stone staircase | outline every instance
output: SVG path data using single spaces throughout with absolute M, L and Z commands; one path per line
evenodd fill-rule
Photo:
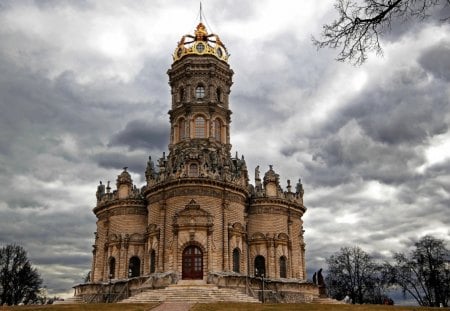
M 169 302 L 201 303 L 228 302 L 248 302 L 259 303 L 259 300 L 231 288 L 219 288 L 214 285 L 197 282 L 186 282 L 180 281 L 178 284 L 169 286 L 163 289 L 147 289 L 127 299 L 120 301 L 120 303 L 146 303 Z

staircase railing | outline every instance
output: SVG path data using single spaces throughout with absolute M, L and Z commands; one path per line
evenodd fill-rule
M 103 302 L 104 300 L 104 289 L 103 284 L 97 291 L 96 293 L 90 296 L 90 298 L 88 298 L 87 303 L 92 303 L 95 301 L 93 300 L 98 300 L 98 297 L 101 297 L 101 301 L 99 302 Z
M 249 282 L 251 279 L 251 277 L 249 281 L 249 277 L 247 277 L 246 282 L 246 294 L 247 294 L 252 297 L 256 299 L 260 300 L 260 298 L 258 294 L 257 295 L 251 286 L 250 287 L 251 282 Z
M 120 292 L 116 295 L 115 296 L 113 301 L 112 302 L 114 303 L 120 300 L 127 299 L 129 297 L 128 284 L 127 282 L 122 288 Z M 124 294 L 125 292 L 125 296 L 123 297 L 122 297 Z
M 271 301 L 275 301 L 277 303 L 281 303 L 282 299 L 281 295 L 278 290 L 276 286 L 274 287 L 271 282 L 267 282 L 266 284 L 266 288 L 269 293 L 268 296 Z

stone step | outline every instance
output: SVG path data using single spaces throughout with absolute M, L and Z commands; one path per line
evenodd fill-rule
M 179 280 L 177 284 L 168 285 L 170 286 L 168 287 L 185 286 L 203 286 L 201 285 L 210 286 L 215 286 L 212 284 L 207 284 L 205 280 L 201 279 L 199 280 Z
M 175 286 L 169 286 L 163 289 L 148 289 L 142 292 L 122 301 L 124 303 L 140 303 L 163 302 L 195 302 L 199 303 L 222 302 L 259 302 L 258 300 L 252 297 L 233 289 L 227 288 L 219 288 L 214 285 L 204 284 L 200 285 L 186 284 L 177 285 Z

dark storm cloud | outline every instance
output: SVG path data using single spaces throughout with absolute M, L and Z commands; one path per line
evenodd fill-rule
M 107 151 L 95 155 L 91 158 L 101 167 L 109 169 L 113 169 L 119 173 L 116 174 L 119 174 L 123 167 L 128 167 L 130 171 L 141 174 L 145 171 L 146 165 L 148 159 L 148 155 L 143 153 L 138 155 L 130 155 L 125 152 L 121 152 Z M 155 155 L 159 157 L 159 154 Z
M 420 56 L 418 60 L 421 66 L 426 70 L 433 74 L 436 78 L 446 80 L 444 81 L 450 82 L 450 41 L 443 41 L 438 44 L 429 48 Z
M 169 128 L 166 122 L 163 124 L 149 120 L 144 120 L 140 119 L 138 120 L 133 120 L 127 123 L 124 129 L 112 136 L 109 145 L 112 146 L 126 146 L 131 150 L 139 149 L 150 150 L 156 148 L 163 149 L 168 145 Z
M 447 95 L 441 91 L 442 89 L 440 83 L 430 83 L 424 71 L 412 68 L 404 70 L 395 71 L 385 80 L 380 83 L 376 82 L 358 96 L 347 110 L 342 112 L 344 119 L 355 118 L 365 131 L 367 135 L 376 141 L 390 145 L 403 144 L 423 143 L 432 136 L 445 133 L 448 127 L 445 117 L 448 101 Z
M 60 212 L 55 211 L 44 213 L 29 209 L 12 209 L 6 210 L 2 208 L 0 212 L 2 223 L 0 227 L 0 246 L 12 243 L 18 244 L 24 247 L 31 261 L 43 278 L 50 294 L 58 294 L 65 292 L 73 286 L 75 281 L 81 282 L 83 271 L 87 271 L 90 264 L 89 246 L 94 242 L 95 218 L 91 211 L 92 207 L 80 205 L 72 211 Z
M 56 254 L 50 257 L 46 256 L 41 257 L 40 255 L 34 256 L 34 264 L 41 265 L 61 265 L 61 264 L 73 267 L 81 267 L 85 268 L 87 262 L 88 264 L 93 257 L 88 254 L 77 255 L 73 254 Z
M 4 201 L 8 204 L 9 207 L 14 208 L 42 208 L 43 204 L 37 200 L 33 198 L 24 197 L 22 193 L 19 197 L 11 197 Z
M 342 129 L 339 135 L 330 136 L 328 140 L 323 141 L 319 151 L 313 155 L 313 160 L 320 165 L 314 165 L 308 164 L 307 167 L 313 169 L 314 175 L 312 179 L 322 184 L 331 185 L 336 185 L 340 183 L 350 182 L 355 178 L 362 178 L 366 180 L 377 179 L 389 184 L 394 183 L 400 183 L 413 174 L 410 170 L 410 162 L 414 162 L 416 155 L 414 151 L 400 146 L 396 147 L 391 147 L 378 143 L 374 142 L 368 138 L 361 132 L 356 135 L 352 135 L 348 132 L 354 131 L 358 132 L 359 126 L 352 122 Z M 322 162 L 325 166 L 321 165 Z
M 27 139 L 36 134 L 41 134 L 39 138 L 42 147 L 49 143 L 53 143 L 51 137 L 57 137 L 60 133 L 75 132 L 79 135 L 88 135 L 90 143 L 100 139 L 94 134 L 101 134 L 92 121 L 102 119 L 109 116 L 107 108 L 85 100 L 82 94 L 86 91 L 74 81 L 73 73 L 66 72 L 59 76 L 53 81 L 37 74 L 32 73 L 8 63 L 0 61 L 0 68 L 4 74 L 0 76 L 0 91 L 2 95 L 0 102 L 2 109 L 0 129 L 7 135 L 2 135 L 2 145 L 9 149 L 15 140 L 7 140 L 9 136 L 23 137 Z
M 243 131 L 258 127 L 263 124 L 267 127 L 273 126 L 275 128 L 300 111 L 306 111 L 310 109 L 307 98 L 316 91 L 323 75 L 328 69 L 326 63 L 319 61 L 313 65 L 305 63 L 305 59 L 317 59 L 317 50 L 311 45 L 305 45 L 305 41 L 309 42 L 309 37 L 305 37 L 302 41 L 292 40 L 296 35 L 292 29 L 282 29 L 279 33 L 248 46 L 252 53 L 248 53 L 247 49 L 239 50 L 229 61 L 244 69 L 235 73 L 230 102 L 235 116 L 233 120 L 233 129 Z M 265 66 L 260 66 L 258 61 L 263 62 Z M 302 97 L 296 94 L 301 93 Z M 236 41 L 236 45 L 241 44 Z M 323 54 L 328 54 L 325 50 Z
M 331 117 L 321 131 L 319 137 L 310 140 L 312 150 L 318 150 L 312 154 L 312 162 L 306 164 L 307 169 L 313 172 L 312 179 L 320 184 L 335 185 L 341 182 L 350 182 L 353 176 L 358 176 L 367 180 L 379 180 L 389 184 L 402 183 L 407 179 L 415 176 L 414 168 L 420 166 L 425 156 L 416 148 L 417 144 L 426 144 L 433 136 L 445 133 L 448 129 L 446 113 L 448 106 L 448 99 L 440 83 L 430 83 L 425 73 L 419 69 L 409 69 L 391 72 L 383 81 L 375 82 L 351 100 L 351 104 Z M 295 152 L 295 147 L 284 147 L 291 153 Z
M 0 232 L 1 241 L 8 243 L 13 243 L 18 242 L 26 244 L 28 250 L 33 253 L 38 252 L 42 245 L 42 241 L 49 243 L 46 247 L 51 248 L 56 247 L 85 249 L 86 245 L 83 245 L 87 239 L 91 239 L 95 230 L 95 226 L 92 222 L 95 218 L 91 211 L 93 207 L 81 205 L 68 211 L 49 211 L 44 213 L 28 209 L 17 209 L 1 210 L 3 212 L 7 211 L 9 213 L 2 213 L 2 218 L 8 221 L 1 225 Z M 31 223 L 27 218 L 31 216 L 34 219 Z M 95 199 L 95 188 L 91 195 Z
M 233 108 L 235 115 L 239 114 L 239 118 L 235 118 L 231 126 L 234 131 L 239 131 L 251 128 L 258 128 L 264 121 L 267 115 L 271 115 L 273 120 L 279 120 L 283 119 L 282 113 L 276 112 L 270 107 L 272 102 L 261 94 L 237 93 L 233 95 L 233 96 L 232 110 Z M 266 88 L 261 86 L 260 88 L 262 94 Z M 265 125 L 269 127 L 270 123 Z

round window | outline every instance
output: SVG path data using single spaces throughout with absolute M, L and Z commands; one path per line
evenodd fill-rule
M 223 52 L 221 48 L 219 46 L 217 49 L 217 52 L 216 52 L 220 59 L 221 57 L 222 59 L 223 53 Z
M 196 49 L 198 53 L 203 53 L 205 49 L 205 45 L 203 43 L 199 43 L 196 45 Z

